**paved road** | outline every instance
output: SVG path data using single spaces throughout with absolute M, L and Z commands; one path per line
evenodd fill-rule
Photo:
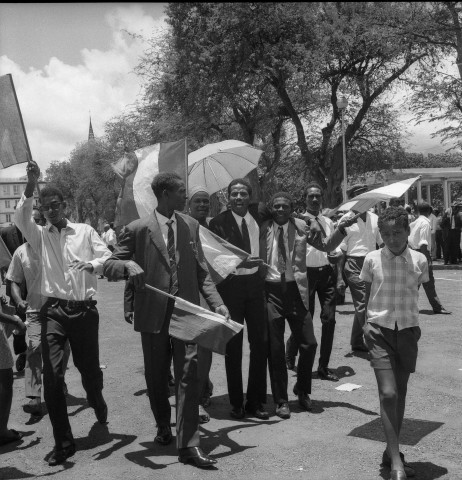
M 338 307 L 337 328 L 331 364 L 343 376 L 339 384 L 314 379 L 312 397 L 316 404 L 312 413 L 300 411 L 294 395 L 289 394 L 292 418 L 284 421 L 273 415 L 269 421 L 257 421 L 251 418 L 238 421 L 229 419 L 223 356 L 214 355 L 211 377 L 216 387 L 210 410 L 212 421 L 203 427 L 203 448 L 218 459 L 217 470 L 203 471 L 178 463 L 174 446 L 162 447 L 153 444 L 155 426 L 146 395 L 139 337 L 122 319 L 122 283 L 111 283 L 101 280 L 99 292 L 101 361 L 105 366 L 105 394 L 109 407 L 109 426 L 103 427 L 95 422 L 93 411 L 88 408 L 77 370 L 72 364 L 66 375 L 70 393 L 68 404 L 78 452 L 64 465 L 52 469 L 43 460 L 53 444 L 48 415 L 35 424 L 22 410 L 24 387 L 23 378 L 16 376 L 11 426 L 27 433 L 24 442 L 16 448 L 4 447 L 0 450 L 0 479 L 19 479 L 46 476 L 67 480 L 96 479 L 218 479 L 311 479 L 374 480 L 388 477 L 388 471 L 380 468 L 379 464 L 384 446 L 378 411 L 378 403 L 375 379 L 366 359 L 350 355 L 348 343 L 354 309 L 347 293 L 347 304 Z M 416 468 L 419 480 L 462 479 L 461 451 L 462 412 L 461 303 L 462 272 L 458 270 L 435 271 L 438 292 L 446 309 L 454 311 L 452 316 L 433 315 L 423 292 L 420 301 L 422 334 L 417 372 L 411 377 L 402 449 L 410 463 Z M 351 392 L 340 392 L 334 388 L 343 383 L 358 383 L 362 387 Z M 317 308 L 315 331 L 320 341 L 320 322 Z M 268 408 L 272 414 L 274 410 L 268 385 Z M 295 380 L 292 372 L 289 379 L 291 389 Z M 249 349 L 245 348 L 245 364 L 246 369 Z

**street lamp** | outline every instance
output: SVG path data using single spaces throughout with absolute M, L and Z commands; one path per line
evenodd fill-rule
M 345 110 L 348 105 L 348 101 L 346 97 L 342 95 L 337 102 L 337 106 L 341 111 L 342 116 L 341 121 L 342 138 L 343 156 L 343 202 L 345 203 L 347 200 L 347 180 L 346 157 L 345 137 L 344 120 L 344 116 Z

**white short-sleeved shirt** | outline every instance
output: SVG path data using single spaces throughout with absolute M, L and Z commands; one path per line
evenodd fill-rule
M 431 222 L 426 216 L 420 215 L 415 221 L 410 224 L 410 234 L 408 238 L 408 242 L 410 247 L 414 249 L 419 249 L 422 245 L 426 245 L 430 251 L 431 243 Z
M 401 255 L 395 256 L 387 247 L 367 253 L 359 279 L 371 284 L 371 289 L 367 309 L 367 322 L 376 324 L 386 328 L 394 329 L 396 324 L 399 330 L 419 325 L 418 318 L 419 313 L 418 304 L 418 288 L 420 284 L 429 281 L 427 260 L 422 253 L 406 248 Z
M 356 256 L 361 257 L 365 256 L 370 252 L 376 250 L 376 245 L 380 246 L 383 242 L 378 229 L 378 216 L 371 212 L 367 212 L 366 219 L 366 223 L 359 217 L 356 223 L 345 229 L 347 234 L 340 245 L 340 249 L 346 252 L 347 256 Z M 340 219 L 351 216 L 350 211 Z

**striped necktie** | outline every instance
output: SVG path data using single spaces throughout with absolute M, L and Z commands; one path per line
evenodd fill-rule
M 173 220 L 166 221 L 168 228 L 167 247 L 170 266 L 171 272 L 169 293 L 172 295 L 177 295 L 179 289 L 178 285 L 177 266 L 176 261 L 175 250 L 174 233 L 172 228 Z

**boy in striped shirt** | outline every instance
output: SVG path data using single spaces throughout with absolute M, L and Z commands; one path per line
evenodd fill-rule
M 401 207 L 388 207 L 378 219 L 378 227 L 385 246 L 381 249 L 367 253 L 360 277 L 366 284 L 367 296 L 367 320 L 363 328 L 365 340 L 371 356 L 371 365 L 374 369 L 378 386 L 381 416 L 388 447 L 383 454 L 382 464 L 391 467 L 391 480 L 402 480 L 415 475 L 414 469 L 404 462 L 404 457 L 399 451 L 399 436 L 404 414 L 408 380 L 411 373 L 415 371 L 418 348 L 417 344 L 421 334 L 418 319 L 418 289 L 420 284 L 429 281 L 427 260 L 423 254 L 408 248 L 407 241 L 410 231 L 407 212 Z

